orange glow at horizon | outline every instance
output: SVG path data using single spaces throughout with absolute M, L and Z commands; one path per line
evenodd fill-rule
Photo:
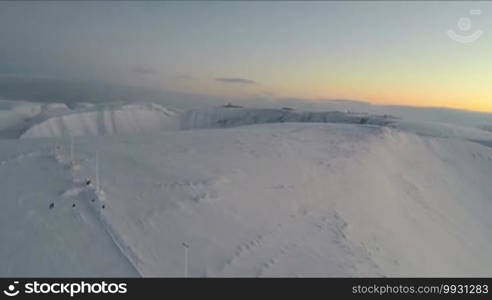
M 378 92 L 367 92 L 367 93 L 348 90 L 349 91 L 330 91 L 325 93 L 321 92 L 307 93 L 299 93 L 289 94 L 288 96 L 293 97 L 315 99 L 319 100 L 340 99 L 352 100 L 368 102 L 375 105 L 398 105 L 420 107 L 441 107 L 445 108 L 466 110 L 487 113 L 492 113 L 492 95 L 486 96 L 471 93 L 466 95 L 462 94 L 456 94 L 452 96 L 446 95 L 437 91 L 433 93 L 415 92 L 409 95 L 402 91 L 396 91 L 382 90 Z
M 382 105 L 401 105 L 425 107 L 442 107 L 492 113 L 492 85 L 489 81 L 492 77 L 492 61 L 482 60 L 472 57 L 466 60 L 459 60 L 452 55 L 448 57 L 430 58 L 420 58 L 409 61 L 407 56 L 392 60 L 367 62 L 342 62 L 320 63 L 312 62 L 298 67 L 295 71 L 291 70 L 282 74 L 274 74 L 277 79 L 273 86 L 282 96 L 317 99 L 344 99 L 365 101 Z

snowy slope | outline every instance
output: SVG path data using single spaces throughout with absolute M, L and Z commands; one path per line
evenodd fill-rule
M 103 225 L 97 213 L 88 204 L 70 199 L 62 196 L 67 186 L 73 186 L 70 168 L 60 160 L 61 156 L 54 143 L 38 140 L 16 141 L 2 140 L 0 144 L 0 188 L 1 192 L 0 227 L 0 236 L 2 240 L 0 251 L 0 276 L 24 277 L 33 276 L 138 276 L 137 272 L 124 256 Z M 54 209 L 49 209 L 50 203 L 54 203 Z
M 274 109 L 217 107 L 178 111 L 173 111 L 152 103 L 140 104 L 118 104 L 94 106 L 84 103 L 72 104 L 72 110 L 62 103 L 48 103 L 40 104 L 0 100 L 0 138 L 27 138 L 77 136 L 92 136 L 122 134 L 147 133 L 166 130 L 189 129 L 224 128 L 258 124 L 275 123 L 329 123 L 368 124 L 393 127 L 426 136 L 459 138 L 488 143 L 492 141 L 492 132 L 487 124 L 478 126 L 474 123 L 467 125 L 459 123 L 419 121 L 396 118 L 386 114 L 382 115 L 344 111 L 307 111 L 278 108 Z
M 189 110 L 184 113 L 181 119 L 181 129 L 188 129 L 219 128 L 233 127 L 256 124 L 296 122 L 311 123 L 341 123 L 364 124 L 386 125 L 396 121 L 389 116 L 382 116 L 335 111 L 301 111 L 282 109 L 235 108 L 225 107 L 193 110 Z
M 299 111 L 283 109 L 233 108 L 219 107 L 198 109 L 175 112 L 153 103 L 139 104 L 118 104 L 93 106 L 84 103 L 73 104 L 70 110 L 65 104 L 55 103 L 33 104 L 27 103 L 18 104 L 13 108 L 9 106 L 2 112 L 4 121 L 0 117 L 0 138 L 34 138 L 80 136 L 95 136 L 123 134 L 149 133 L 167 130 L 221 128 L 270 123 L 291 123 L 295 122 L 310 123 L 340 123 L 386 125 L 394 123 L 397 119 L 384 115 L 371 115 L 364 113 L 357 113 L 333 111 Z M 4 106 L 13 102 L 0 102 Z M 29 115 L 24 107 L 30 108 Z
M 67 110 L 56 113 L 54 104 L 44 104 L 42 110 L 28 121 L 24 121 L 24 131 L 19 136 L 23 138 L 57 137 L 70 136 L 92 136 L 122 134 L 147 133 L 166 130 L 189 129 L 223 128 L 257 124 L 295 122 L 320 123 L 341 123 L 386 125 L 394 122 L 393 117 L 350 113 L 334 111 L 325 112 L 293 111 L 277 109 L 225 108 L 221 107 L 184 111 L 180 113 L 175 112 L 154 104 L 137 104 L 118 106 L 81 108 L 73 111 Z
M 481 140 L 492 141 L 492 132 L 476 127 L 465 126 L 461 125 L 437 122 L 421 122 L 411 121 L 399 120 L 396 122 L 387 126 L 401 129 L 406 131 L 415 133 L 419 135 L 434 137 L 454 138 L 472 140 Z
M 0 100 L 0 138 L 17 138 L 24 127 L 26 122 L 30 119 L 40 114 L 41 114 L 43 105 L 39 104 L 17 101 Z
M 179 125 L 178 117 L 175 113 L 155 104 L 130 104 L 119 107 L 112 107 L 101 109 L 95 109 L 85 110 L 44 118 L 30 126 L 21 136 L 21 138 L 55 137 L 70 136 L 91 136 L 121 134 L 129 134 L 146 133 L 161 130 L 177 129 Z
M 237 128 L 156 132 L 152 134 L 75 138 L 75 163 L 70 162 L 69 140 L 56 138 L 0 141 L 0 187 L 4 209 L 0 210 L 0 236 L 4 242 L 0 254 L 0 276 L 69 275 L 78 274 L 144 276 L 184 276 L 184 260 L 183 241 L 189 244 L 189 276 L 200 276 L 486 276 L 492 276 L 492 237 L 491 202 L 492 148 L 462 140 L 420 136 L 401 130 L 368 125 L 315 123 L 311 124 L 290 123 L 286 124 L 262 124 Z M 101 190 L 97 192 L 97 172 Z M 90 178 L 92 184 L 85 186 L 86 178 Z M 35 257 L 46 257 L 42 262 Z

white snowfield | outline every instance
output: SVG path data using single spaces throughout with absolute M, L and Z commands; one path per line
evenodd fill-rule
M 120 116 L 121 108 L 87 108 L 88 112 L 64 112 L 35 123 L 36 113 L 15 113 L 30 121 L 22 139 L 0 139 L 0 240 L 0 276 L 217 276 L 221 277 L 322 276 L 492 276 L 492 148 L 486 146 L 491 132 L 474 128 L 443 130 L 441 125 L 406 122 L 370 115 L 360 124 L 361 115 L 345 113 L 318 114 L 264 110 L 217 109 L 178 113 L 151 107 L 134 106 Z M 85 135 L 74 138 L 73 151 L 67 134 Z M 140 115 L 135 111 L 150 111 L 160 115 Z M 184 243 L 189 245 L 186 270 Z M 7 125 L 18 125 L 12 116 Z M 481 145 L 466 139 L 480 139 Z M 284 122 L 277 122 L 279 116 L 284 116 Z

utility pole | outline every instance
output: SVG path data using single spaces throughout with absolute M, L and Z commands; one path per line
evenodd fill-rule
M 187 243 L 183 242 L 182 245 L 184 248 L 185 257 L 184 272 L 184 277 L 187 278 L 188 276 L 188 253 L 189 245 Z
M 99 191 L 100 182 L 99 173 L 99 149 L 97 149 L 96 152 L 95 166 L 96 178 L 96 193 L 100 192 Z
M 70 157 L 71 163 L 73 166 L 74 162 L 74 139 L 73 135 L 70 135 Z

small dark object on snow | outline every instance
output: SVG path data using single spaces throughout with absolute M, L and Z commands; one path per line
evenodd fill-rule
M 52 209 L 54 208 L 54 203 L 52 203 L 54 202 L 50 203 L 49 208 Z
M 105 209 L 105 205 L 102 205 L 102 209 Z
M 75 202 L 73 205 L 72 203 L 72 208 L 75 208 L 76 206 Z
M 229 102 L 230 103 L 226 103 L 228 104 L 222 106 L 222 107 L 227 108 L 243 108 L 243 106 L 238 105 L 234 105 Z
M 90 201 L 95 202 L 95 199 L 94 198 Z
M 368 119 L 366 118 L 361 118 L 360 120 L 360 124 L 366 124 L 368 121 Z
M 89 178 L 87 181 L 86 179 L 86 184 L 87 186 L 91 184 L 91 180 Z

